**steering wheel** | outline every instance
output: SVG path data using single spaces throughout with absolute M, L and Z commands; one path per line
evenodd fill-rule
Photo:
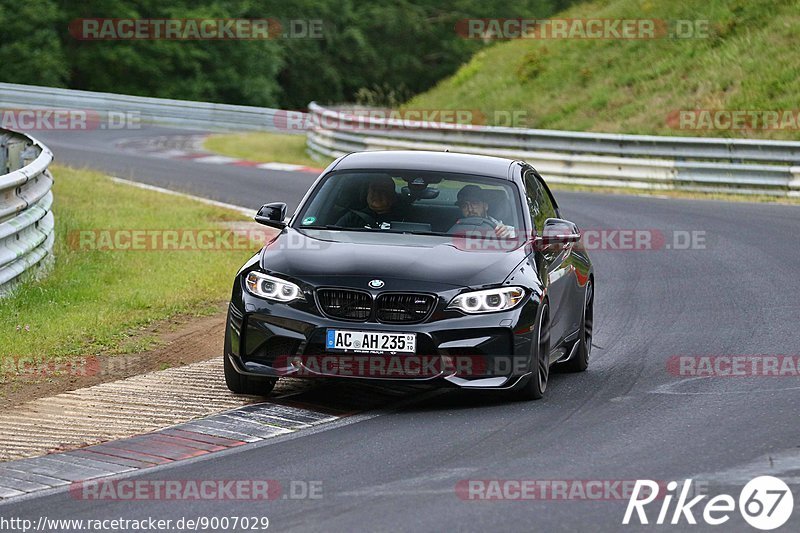
M 376 219 L 367 214 L 363 212 L 352 209 L 348 210 L 357 216 L 371 228 L 377 228 L 379 225 Z
M 465 217 L 457 220 L 456 225 L 459 226 L 474 226 L 478 227 L 484 225 L 488 225 L 493 229 L 496 227 L 494 222 L 486 218 L 482 217 L 474 216 L 469 217 Z
M 494 230 L 496 226 L 491 220 L 481 217 L 473 216 L 471 217 L 465 217 L 457 220 L 455 224 L 450 229 L 449 233 L 454 234 L 471 231 L 478 230 L 484 227 L 488 227 Z M 493 230 L 491 234 L 494 234 Z

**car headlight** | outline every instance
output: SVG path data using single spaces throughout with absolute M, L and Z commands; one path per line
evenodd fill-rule
M 500 288 L 469 292 L 458 295 L 448 304 L 448 309 L 457 309 L 468 314 L 474 314 L 487 313 L 510 310 L 517 306 L 523 300 L 526 291 L 520 287 L 503 287 Z
M 288 281 L 258 272 L 252 271 L 246 276 L 245 283 L 248 291 L 253 295 L 270 300 L 285 303 L 305 298 L 299 286 Z

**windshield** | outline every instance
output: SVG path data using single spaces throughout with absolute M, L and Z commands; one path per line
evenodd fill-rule
M 491 237 L 510 238 L 520 233 L 522 221 L 517 194 L 511 182 L 495 178 L 440 172 L 393 170 L 347 171 L 331 173 L 317 189 L 298 216 L 294 225 L 295 229 L 323 229 L 343 231 L 363 231 L 441 235 L 454 235 L 466 232 L 483 233 Z

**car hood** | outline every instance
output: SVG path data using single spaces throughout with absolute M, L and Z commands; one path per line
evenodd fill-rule
M 460 249 L 451 237 L 410 235 L 373 232 L 339 232 L 324 230 L 305 230 L 301 232 L 287 227 L 261 251 L 260 265 L 263 269 L 283 274 L 316 285 L 350 286 L 365 289 L 368 281 L 378 278 L 386 283 L 384 290 L 444 290 L 462 287 L 475 287 L 501 283 L 526 256 L 525 246 L 518 246 L 509 250 L 476 251 Z

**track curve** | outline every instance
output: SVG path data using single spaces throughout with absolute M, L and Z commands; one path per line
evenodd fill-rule
M 141 479 L 268 479 L 322 480 L 324 497 L 318 500 L 260 502 L 80 501 L 61 493 L 14 503 L 13 515 L 74 518 L 266 515 L 277 530 L 332 531 L 375 529 L 438 531 L 448 530 L 619 531 L 627 500 L 464 501 L 455 490 L 464 480 L 499 479 L 564 480 L 704 480 L 709 486 L 735 495 L 753 475 L 770 474 L 794 483 L 796 509 L 785 530 L 797 528 L 800 473 L 800 377 L 735 377 L 693 378 L 676 376 L 667 369 L 670 357 L 686 355 L 800 354 L 797 329 L 800 261 L 796 235 L 800 232 L 800 207 L 790 206 L 555 192 L 565 215 L 584 229 L 633 229 L 658 231 L 670 245 L 685 232 L 704 232 L 703 249 L 595 250 L 592 255 L 596 270 L 594 345 L 589 371 L 580 375 L 554 374 L 544 401 L 514 404 L 457 390 L 437 394 L 400 409 L 327 430 L 141 475 Z M 114 152 L 113 137 L 89 133 L 82 141 L 67 132 L 41 136 L 61 162 L 90 166 L 131 178 L 249 207 L 283 199 L 295 205 L 314 177 L 274 171 L 221 167 Z M 725 530 L 751 530 L 736 513 Z M 684 522 L 665 530 L 693 529 Z

